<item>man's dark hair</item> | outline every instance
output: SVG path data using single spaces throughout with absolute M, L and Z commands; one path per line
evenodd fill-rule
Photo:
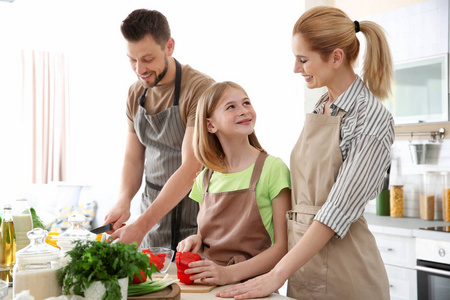
M 130 13 L 121 25 L 121 31 L 125 39 L 130 42 L 137 42 L 149 35 L 154 39 L 156 43 L 160 45 L 163 50 L 171 35 L 169 24 L 165 16 L 156 10 L 138 9 Z

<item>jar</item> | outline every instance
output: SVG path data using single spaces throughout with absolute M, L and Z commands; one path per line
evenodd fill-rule
M 13 208 L 13 217 L 16 235 L 16 250 L 18 251 L 29 245 L 30 241 L 27 236 L 27 233 L 32 230 L 33 227 L 32 222 L 32 218 L 27 199 L 19 199 L 14 202 Z
M 446 222 L 450 222 L 450 172 L 442 172 L 441 175 L 443 176 L 444 184 L 443 195 L 442 199 L 443 205 L 443 220 Z
M 443 203 L 442 199 L 443 183 L 443 178 L 441 172 L 429 171 L 423 174 L 423 180 L 422 191 L 420 197 L 420 218 L 426 220 L 442 220 L 442 209 Z
M 16 262 L 13 273 L 14 280 L 13 289 L 13 298 L 22 291 L 28 290 L 35 300 L 40 300 L 52 297 L 56 297 L 62 295 L 62 289 L 58 282 L 57 276 L 57 272 L 60 267 L 60 250 L 46 243 L 45 239 L 48 233 L 47 231 L 40 228 L 36 228 L 26 233 L 30 241 L 30 245 L 21 250 L 16 253 Z
M 403 217 L 404 215 L 404 200 L 403 185 L 391 185 L 390 192 L 390 216 L 393 217 Z
M 92 240 L 96 240 L 97 235 L 92 233 L 86 229 L 85 229 L 83 225 L 86 221 L 86 217 L 82 214 L 78 213 L 73 213 L 68 219 L 70 226 L 64 233 L 60 234 L 57 238 L 57 244 L 61 249 L 61 262 L 65 266 L 69 257 L 65 255 L 67 251 L 69 251 L 73 249 L 75 245 L 75 242 L 79 240 L 83 241 Z

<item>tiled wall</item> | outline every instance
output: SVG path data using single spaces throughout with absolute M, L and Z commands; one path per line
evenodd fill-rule
M 398 184 L 404 186 L 404 217 L 419 217 L 419 204 L 420 196 L 423 192 L 424 173 L 430 171 L 435 171 L 439 174 L 446 171 L 450 172 L 450 140 L 446 139 L 441 142 L 432 143 L 426 140 L 415 140 L 411 142 L 407 140 L 397 140 L 392 147 L 392 159 L 390 179 L 390 184 Z M 410 144 L 427 144 L 427 152 L 425 164 L 413 164 L 410 149 Z M 369 202 L 366 208 L 366 212 L 376 213 L 376 199 Z M 438 191 L 443 191 L 443 183 L 438 179 L 431 180 L 433 187 Z M 439 210 L 435 212 L 435 218 L 442 219 L 441 205 L 438 205 Z M 441 203 L 442 199 L 442 192 L 436 192 L 436 200 Z

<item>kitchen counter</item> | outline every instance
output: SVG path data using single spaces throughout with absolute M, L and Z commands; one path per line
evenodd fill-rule
M 402 217 L 402 218 L 386 216 L 381 216 L 371 213 L 365 213 L 364 215 L 368 223 L 368 226 L 371 231 L 375 233 L 390 234 L 411 237 L 416 237 L 450 241 L 450 232 L 444 232 L 425 230 L 419 229 L 425 227 L 450 226 L 450 222 L 438 221 L 429 221 L 418 218 Z
M 211 291 L 206 293 L 181 293 L 181 300 L 197 300 L 220 299 L 226 299 L 224 298 L 220 298 L 215 296 L 216 292 L 222 289 L 224 289 L 232 285 L 227 285 L 225 286 L 220 286 L 215 288 Z M 274 293 L 263 299 L 280 299 L 278 300 L 294 299 L 289 297 L 283 296 L 279 294 Z M 175 263 L 172 263 L 168 271 L 169 274 L 176 274 L 176 268 Z M 9 288 L 7 300 L 11 300 L 12 298 L 12 288 Z

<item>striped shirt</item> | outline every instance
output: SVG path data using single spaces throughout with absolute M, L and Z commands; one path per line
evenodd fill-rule
M 325 203 L 314 219 L 328 226 L 335 231 L 335 237 L 343 238 L 349 230 L 351 224 L 360 218 L 368 201 L 374 199 L 381 192 L 384 175 L 391 161 L 391 146 L 394 140 L 394 123 L 392 115 L 384 106 L 369 90 L 358 75 L 355 80 L 345 92 L 332 102 L 330 106 L 332 116 L 336 116 L 340 109 L 346 111 L 341 124 L 340 148 L 343 160 L 343 164 L 340 168 L 337 179 L 332 188 Z M 325 103 L 330 99 L 326 92 L 317 103 L 313 112 L 322 115 Z

